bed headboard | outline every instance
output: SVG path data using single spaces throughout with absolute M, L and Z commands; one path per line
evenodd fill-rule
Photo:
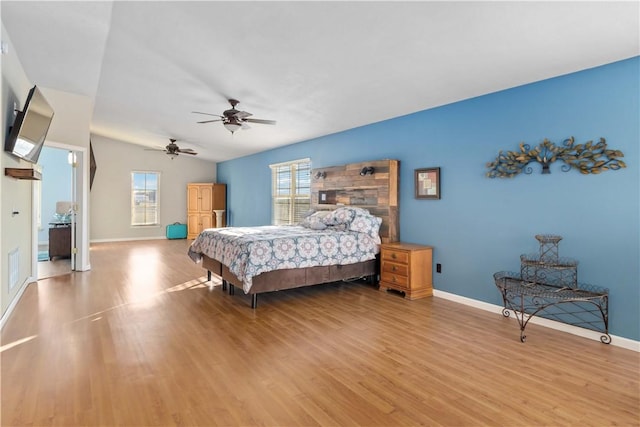
M 399 160 L 384 159 L 315 169 L 311 170 L 311 208 L 317 210 L 334 209 L 340 205 L 355 206 L 369 210 L 371 214 L 382 218 L 382 224 L 380 230 L 380 236 L 383 243 L 399 241 L 399 214 L 398 210 L 399 182 Z M 373 171 L 367 169 L 373 167 Z

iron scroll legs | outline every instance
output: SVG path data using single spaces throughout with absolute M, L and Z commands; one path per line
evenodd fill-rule
M 608 294 L 598 295 L 594 294 L 587 296 L 577 294 L 559 297 L 553 292 L 542 290 L 538 292 L 530 292 L 531 288 L 527 287 L 528 291 L 518 284 L 523 282 L 516 280 L 510 282 L 505 280 L 499 288 L 503 297 L 504 306 L 502 313 L 504 317 L 509 317 L 512 310 L 520 326 L 520 339 L 523 344 L 526 340 L 525 329 L 529 321 L 540 312 L 550 309 L 555 310 L 542 316 L 556 320 L 563 318 L 566 323 L 596 331 L 601 333 L 600 340 L 603 344 L 608 344 L 612 341 L 608 331 Z M 533 287 L 536 284 L 528 284 Z
M 503 295 L 504 306 L 502 313 L 504 317 L 509 317 L 512 310 L 519 324 L 520 328 L 520 340 L 523 344 L 526 340 L 526 336 L 524 332 L 529 320 L 532 318 L 535 313 L 527 316 L 525 312 L 525 300 L 524 295 L 512 295 L 508 296 L 507 294 L 508 292 L 506 288 L 501 290 Z M 516 308 L 512 302 L 515 299 L 520 301 L 520 306 Z M 536 310 L 536 312 L 540 310 Z
M 602 295 L 600 299 L 600 303 L 596 305 L 600 311 L 604 325 L 603 335 L 600 336 L 600 341 L 605 344 L 610 344 L 611 340 L 611 337 L 608 332 L 608 295 Z
M 513 311 L 515 316 L 519 323 L 520 327 L 520 339 L 523 344 L 526 340 L 525 329 L 529 321 L 540 312 L 552 306 L 557 306 L 568 305 L 578 301 L 583 304 L 595 307 L 594 312 L 599 312 L 602 318 L 603 329 L 597 331 L 603 333 L 600 337 L 600 341 L 605 344 L 610 344 L 611 340 L 611 336 L 608 332 L 608 316 L 606 308 L 606 304 L 601 306 L 602 302 L 581 300 L 566 300 L 554 302 L 547 302 L 542 298 L 534 297 L 533 300 L 535 309 L 532 310 L 532 307 L 526 307 L 524 303 L 524 296 L 519 296 L 522 302 L 521 307 L 515 308 L 510 302 L 508 308 L 506 307 L 502 310 L 503 316 L 510 317 L 510 311 Z

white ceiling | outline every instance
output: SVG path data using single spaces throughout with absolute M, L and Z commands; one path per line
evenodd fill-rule
M 171 136 L 182 147 L 198 150 L 200 158 L 221 161 L 345 130 L 449 103 L 639 55 L 639 2 L 619 2 L 395 2 L 307 2 L 130 1 L 40 2 L 3 0 L 0 4 L 3 23 L 30 81 L 40 86 L 95 98 L 91 133 L 147 146 L 165 146 Z M 228 107 L 227 98 L 240 99 L 238 109 L 250 112 L 257 118 L 277 120 L 277 126 L 255 124 L 232 135 L 219 123 L 196 124 L 208 117 L 192 114 L 192 110 L 220 114 Z

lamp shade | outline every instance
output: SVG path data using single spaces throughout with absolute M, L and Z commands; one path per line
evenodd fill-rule
M 226 122 L 223 124 L 226 129 L 233 133 L 241 128 L 241 125 L 235 121 L 228 121 L 230 122 Z

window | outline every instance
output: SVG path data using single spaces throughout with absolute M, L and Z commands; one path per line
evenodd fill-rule
M 301 221 L 304 215 L 310 208 L 310 197 L 311 189 L 310 170 L 311 168 L 310 159 L 299 160 L 271 165 L 273 186 L 272 189 L 272 221 L 273 225 L 295 224 Z
M 160 174 L 157 172 L 131 172 L 131 226 L 154 226 L 159 225 L 159 188 Z

